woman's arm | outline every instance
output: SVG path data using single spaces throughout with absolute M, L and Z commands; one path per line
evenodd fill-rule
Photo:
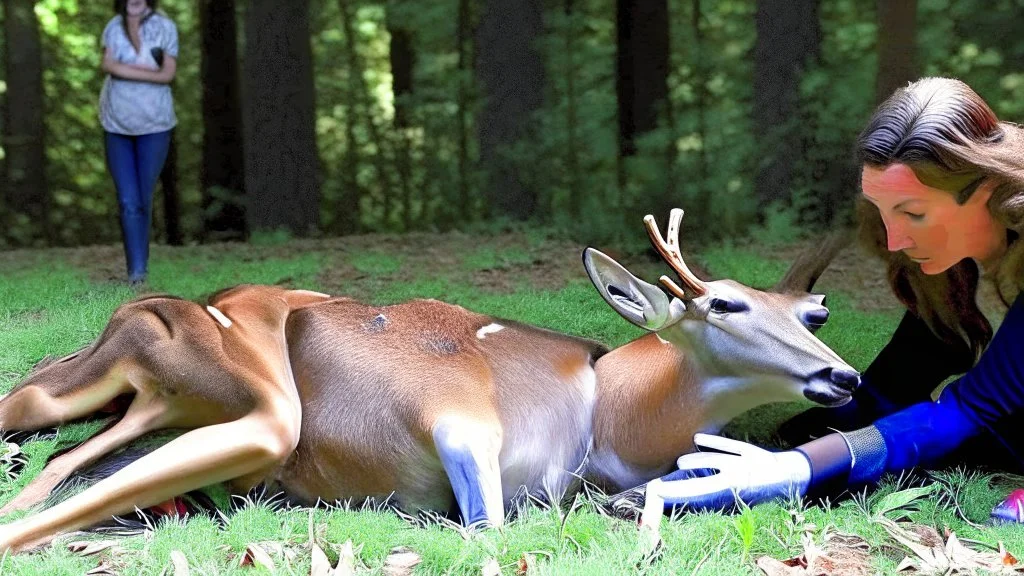
M 120 79 L 165 84 L 172 83 L 176 73 L 176 58 L 168 55 L 164 56 L 163 66 L 155 70 L 135 65 L 118 62 L 113 56 L 111 49 L 107 47 L 101 67 L 103 72 Z
M 974 357 L 966 346 L 951 345 L 938 338 L 919 317 L 907 310 L 890 340 L 862 375 L 862 383 L 854 393 L 850 402 L 838 408 L 811 408 L 795 416 L 781 425 L 778 434 L 788 445 L 797 445 L 827 434 L 832 430 L 855 430 L 866 426 L 883 417 L 920 402 L 929 401 L 931 392 L 949 376 L 965 373 L 974 362 Z M 929 358 L 927 363 L 914 361 L 915 358 Z
M 768 453 L 736 441 L 718 446 L 707 437 L 695 438 L 696 445 L 722 449 L 730 454 L 693 453 L 682 456 L 678 461 L 680 471 L 653 482 L 648 491 L 662 498 L 666 505 L 684 505 L 691 508 L 719 507 L 730 500 L 733 491 L 748 504 L 793 494 L 826 494 L 875 482 L 884 474 L 939 463 L 970 439 L 987 432 L 1019 461 L 1024 455 L 1019 448 L 1024 442 L 1024 435 L 1015 421 L 1024 411 L 1024 295 L 1020 295 L 1010 309 L 995 336 L 976 366 L 945 388 L 937 401 L 919 403 L 878 420 L 872 425 L 847 433 L 833 433 L 786 452 Z M 928 363 L 932 358 L 906 358 L 909 363 Z

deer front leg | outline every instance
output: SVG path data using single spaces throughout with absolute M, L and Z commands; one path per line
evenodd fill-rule
M 204 427 L 188 432 L 71 498 L 40 513 L 0 527 L 0 553 L 7 550 L 17 552 L 45 544 L 58 534 L 88 526 L 114 515 L 130 512 L 136 507 L 143 508 L 157 504 L 177 495 L 215 483 L 230 480 L 268 466 L 285 458 L 294 448 L 296 441 L 271 413 L 255 413 L 232 422 Z
M 442 416 L 435 425 L 433 432 L 435 446 L 449 479 L 462 515 L 464 525 L 471 526 L 486 522 L 493 527 L 500 527 L 504 521 L 504 505 L 499 460 L 503 432 L 497 424 L 488 424 L 456 416 Z
M 89 439 L 74 449 L 54 459 L 13 499 L 0 509 L 0 516 L 14 511 L 26 509 L 44 500 L 56 486 L 74 472 L 134 440 L 146 433 L 167 426 L 169 419 L 168 408 L 164 402 L 150 395 L 140 393 L 134 400 L 121 420 L 109 429 Z

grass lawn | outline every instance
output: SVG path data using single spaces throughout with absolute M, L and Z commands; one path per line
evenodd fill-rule
M 948 470 L 940 475 L 943 484 L 890 479 L 877 491 L 823 507 L 784 502 L 762 505 L 735 515 L 689 514 L 666 521 L 661 528 L 662 543 L 656 555 L 633 523 L 604 515 L 595 503 L 583 497 L 564 510 L 528 507 L 504 529 L 469 534 L 442 522 L 406 519 L 389 510 L 356 510 L 343 508 L 281 509 L 266 500 L 237 501 L 221 521 L 204 517 L 165 520 L 140 535 L 118 538 L 116 547 L 86 556 L 69 550 L 69 541 L 110 536 L 72 534 L 42 551 L 0 559 L 0 574 L 82 574 L 104 563 L 117 574 L 174 574 L 174 560 L 187 562 L 191 574 L 311 574 L 310 535 L 334 563 L 344 542 L 352 541 L 357 573 L 392 573 L 386 563 L 396 547 L 404 546 L 419 557 L 414 574 L 482 574 L 497 566 L 502 574 L 515 574 L 526 563 L 526 574 L 762 574 L 754 561 L 765 555 L 784 560 L 802 554 L 807 546 L 846 546 L 867 552 L 869 573 L 892 574 L 911 550 L 887 532 L 886 524 L 898 518 L 955 534 L 979 551 L 1002 542 L 1015 555 L 1024 554 L 1024 530 L 1014 526 L 986 526 L 988 513 L 1016 480 Z M 587 279 L 579 259 L 581 247 L 534 232 L 484 236 L 423 234 L 175 248 L 154 246 L 148 292 L 166 292 L 193 299 L 238 282 L 279 284 L 356 297 L 374 303 L 390 303 L 413 297 L 434 297 L 497 316 L 523 321 L 619 345 L 642 334 L 606 306 Z M 75 249 L 0 253 L 0 392 L 7 392 L 44 355 L 65 355 L 97 338 L 117 305 L 141 293 L 120 284 L 123 257 L 119 245 Z M 839 257 L 816 288 L 827 293 L 832 320 L 818 335 L 855 367 L 863 370 L 892 333 L 901 313 L 883 283 L 880 266 L 853 249 Z M 711 246 L 689 257 L 712 274 L 767 288 L 779 278 L 800 246 Z M 0 460 L 0 501 L 7 502 L 41 469 L 50 453 L 81 441 L 99 429 L 97 423 L 77 423 L 20 446 L 27 464 L 14 474 L 9 458 Z M 771 444 L 774 426 L 807 404 L 762 407 L 727 427 L 728 435 Z M 638 250 L 623 252 L 607 249 L 638 275 L 652 281 L 667 269 Z M 240 566 L 239 555 L 258 542 L 275 566 L 273 572 L 260 564 Z

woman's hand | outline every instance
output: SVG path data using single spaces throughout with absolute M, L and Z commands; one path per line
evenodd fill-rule
M 159 68 L 155 68 L 119 62 L 113 55 L 112 50 L 107 48 L 105 52 L 101 67 L 102 71 L 118 79 L 167 84 L 173 81 L 176 71 L 176 58 L 165 55 L 163 66 Z
M 677 460 L 679 471 L 648 483 L 646 493 L 645 514 L 663 513 L 665 506 L 682 505 L 689 509 L 706 510 L 721 510 L 733 506 L 738 498 L 749 506 L 778 497 L 804 496 L 810 481 L 810 463 L 804 455 L 797 451 L 771 452 L 746 443 L 718 436 L 697 433 L 693 439 L 698 448 L 710 448 L 722 452 L 698 452 L 684 455 Z

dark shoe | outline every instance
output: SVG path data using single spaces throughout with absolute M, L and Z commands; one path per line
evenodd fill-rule
M 1016 489 L 1009 494 L 1000 504 L 993 508 L 990 516 L 993 522 L 998 523 L 1024 523 L 1024 489 Z

